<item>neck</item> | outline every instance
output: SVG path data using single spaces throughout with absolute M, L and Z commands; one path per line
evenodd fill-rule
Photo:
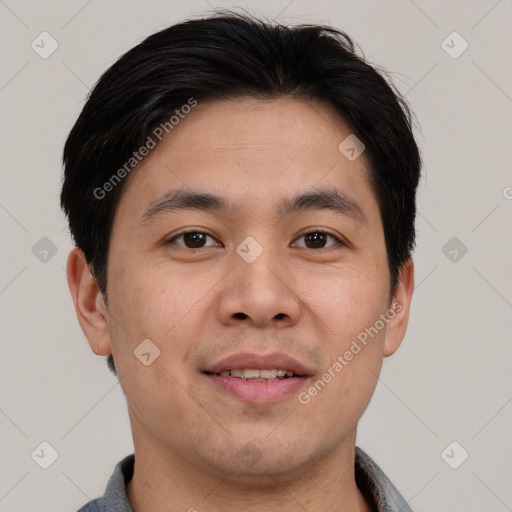
M 320 459 L 289 472 L 261 474 L 223 473 L 170 452 L 167 448 L 134 431 L 135 463 L 133 476 L 127 487 L 127 496 L 133 512 L 166 512 L 170 510 L 182 510 L 190 512 L 220 512 L 230 509 L 257 512 L 281 512 L 285 510 L 336 512 L 371 512 L 372 508 L 356 485 L 354 465 L 355 429 L 342 446 Z

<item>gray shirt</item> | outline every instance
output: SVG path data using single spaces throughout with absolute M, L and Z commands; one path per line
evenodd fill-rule
M 376 463 L 360 448 L 356 446 L 355 469 L 355 474 L 357 486 L 372 505 L 372 509 L 376 512 L 412 512 L 407 503 Z M 81 508 L 77 512 L 133 512 L 128 501 L 126 493 L 126 485 L 133 476 L 135 455 L 131 454 L 117 464 L 108 482 L 105 493 L 102 497 L 92 500 Z

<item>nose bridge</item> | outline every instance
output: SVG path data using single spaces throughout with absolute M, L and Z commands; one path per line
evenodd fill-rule
M 260 293 L 267 289 L 276 291 L 284 285 L 280 282 L 283 277 L 279 278 L 279 272 L 282 272 L 283 265 L 281 259 L 283 257 L 276 248 L 272 247 L 270 236 L 259 235 L 260 243 L 253 237 L 247 237 L 237 246 L 236 252 L 241 261 L 235 261 L 234 265 L 238 275 L 238 279 L 244 290 L 248 291 L 258 289 Z
M 221 313 L 225 321 L 230 321 L 235 318 L 240 319 L 240 314 L 257 325 L 264 325 L 277 319 L 285 319 L 289 322 L 296 321 L 299 310 L 298 298 L 293 289 L 293 283 L 286 269 L 285 255 L 280 254 L 280 250 L 270 246 L 270 236 L 260 235 L 258 240 L 254 237 L 246 237 L 236 248 L 236 253 L 233 257 L 232 277 L 229 296 L 223 303 L 221 307 Z

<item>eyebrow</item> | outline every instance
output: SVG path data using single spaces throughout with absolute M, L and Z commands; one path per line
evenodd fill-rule
M 343 192 L 337 189 L 319 189 L 299 194 L 291 198 L 285 198 L 278 205 L 277 210 L 283 217 L 292 213 L 315 210 L 330 210 L 340 215 L 348 217 L 360 224 L 369 223 L 363 210 L 356 201 Z M 230 210 L 229 205 L 225 198 L 209 193 L 202 193 L 183 189 L 179 189 L 167 193 L 160 198 L 150 204 L 141 217 L 141 224 L 146 224 L 159 217 L 172 212 L 188 210 L 209 211 L 217 212 Z

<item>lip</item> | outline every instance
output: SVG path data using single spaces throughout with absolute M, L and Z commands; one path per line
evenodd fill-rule
M 225 358 L 207 369 L 203 373 L 208 380 L 214 384 L 216 389 L 249 403 L 265 404 L 278 401 L 296 392 L 307 383 L 312 375 L 311 370 L 295 359 L 282 353 L 273 353 L 265 355 L 259 355 L 251 353 L 238 353 Z M 234 369 L 281 369 L 290 370 L 298 375 L 280 380 L 266 382 L 262 381 L 251 381 L 229 376 L 216 375 L 223 371 L 233 370 Z
M 260 370 L 267 369 L 281 369 L 290 370 L 299 376 L 311 376 L 312 372 L 306 366 L 295 359 L 283 353 L 276 352 L 265 355 L 261 355 L 245 352 L 231 355 L 209 367 L 205 371 L 210 373 L 217 374 L 221 372 L 236 369 L 256 369 Z
M 215 389 L 220 390 L 238 398 L 248 403 L 262 404 L 276 402 L 298 391 L 309 379 L 309 377 L 290 377 L 282 380 L 278 380 L 270 382 L 252 381 L 244 380 L 236 377 L 205 374 L 206 378 L 215 385 Z

